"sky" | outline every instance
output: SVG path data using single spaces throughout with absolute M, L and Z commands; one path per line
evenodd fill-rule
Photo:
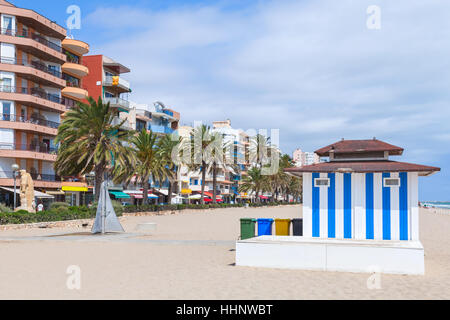
M 192 0 L 130 1 L 104 0 L 74 1 L 18 0 L 13 2 L 16 6 L 33 9 L 65 27 L 68 5 L 79 5 L 82 16 L 81 30 L 72 30 L 73 37 L 90 43 L 92 54 L 104 54 L 130 67 L 132 72 L 123 76 L 132 83 L 133 92 L 129 98 L 136 102 L 149 104 L 158 100 L 181 113 L 181 124 L 191 125 L 195 120 L 210 123 L 214 120 L 231 119 L 233 127 L 245 129 L 279 129 L 281 151 L 291 154 L 294 149 L 313 151 L 342 139 L 369 139 L 374 137 L 405 148 L 404 155 L 394 160 L 437 166 L 443 170 L 430 177 L 421 178 L 420 200 L 450 200 L 450 58 L 450 19 L 450 1 L 442 0 L 360 0 L 234 1 L 196 1 Z M 368 29 L 367 20 L 372 16 L 366 12 L 370 4 L 380 7 L 380 29 Z

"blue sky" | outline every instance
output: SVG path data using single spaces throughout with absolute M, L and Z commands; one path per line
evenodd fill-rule
M 17 6 L 33 9 L 62 25 L 67 18 L 66 9 L 71 4 L 79 5 L 82 12 L 82 29 L 72 32 L 75 37 L 91 44 L 91 53 L 102 53 L 130 67 L 132 72 L 125 76 L 133 85 L 132 99 L 142 104 L 160 100 L 182 113 L 182 124 L 190 124 L 197 120 L 210 121 L 230 118 L 234 127 L 245 129 L 280 129 L 280 143 L 283 151 L 289 153 L 298 147 L 312 151 L 341 139 L 377 138 L 405 148 L 405 155 L 397 160 L 440 166 L 443 172 L 422 179 L 420 194 L 421 200 L 450 200 L 450 104 L 450 23 L 448 16 L 450 1 L 439 0 L 379 0 L 217 1 L 99 1 L 47 1 L 18 0 L 12 2 Z M 366 27 L 367 7 L 374 4 L 381 8 L 381 30 L 370 30 Z

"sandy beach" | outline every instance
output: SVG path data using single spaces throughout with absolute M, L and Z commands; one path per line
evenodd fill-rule
M 125 217 L 123 224 L 127 234 L 110 236 L 91 236 L 84 234 L 90 230 L 74 229 L 48 229 L 14 230 L 0 232 L 0 253 L 2 260 L 0 267 L 0 299 L 7 299 L 267 299 L 271 300 L 282 299 L 450 299 L 450 233 L 450 215 L 435 214 L 421 210 L 421 240 L 425 248 L 426 276 L 381 275 L 381 289 L 367 289 L 368 274 L 361 274 L 248 268 L 235 266 L 235 242 L 239 235 L 239 218 L 246 217 L 296 218 L 301 216 L 301 206 L 286 207 L 221 209 L 199 212 L 187 212 L 175 215 L 159 216 Z M 81 271 L 81 290 L 68 290 L 66 283 L 68 276 L 65 271 L 72 265 L 79 266 Z M 136 225 L 143 222 L 153 222 L 158 224 L 158 231 L 153 235 L 136 235 Z M 60 236 L 68 233 L 73 235 Z

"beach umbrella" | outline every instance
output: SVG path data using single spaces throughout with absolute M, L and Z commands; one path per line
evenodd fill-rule
M 94 234 L 102 233 L 103 234 L 111 232 L 125 232 L 117 217 L 115 212 L 109 195 L 107 182 L 106 181 L 101 184 L 99 201 L 97 209 L 96 219 L 91 232 Z

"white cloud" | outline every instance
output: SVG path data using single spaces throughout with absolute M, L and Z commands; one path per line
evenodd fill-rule
M 376 31 L 366 29 L 366 9 L 373 1 L 328 0 L 318 1 L 268 1 L 258 2 L 241 10 L 231 9 L 215 4 L 175 7 L 155 11 L 124 6 L 116 8 L 100 8 L 86 18 L 86 25 L 106 35 L 104 43 L 91 43 L 95 53 L 103 53 L 131 67 L 132 73 L 128 75 L 134 89 L 133 99 L 145 104 L 159 99 L 182 113 L 182 123 L 230 118 L 237 128 L 281 128 L 281 146 L 286 152 L 298 148 L 313 150 L 341 138 L 370 138 L 374 136 L 411 149 L 423 150 L 420 154 L 428 154 L 448 142 L 450 115 L 449 101 L 450 75 L 450 43 L 450 21 L 447 16 L 450 9 L 450 2 L 431 0 L 425 2 L 420 0 L 376 1 L 382 11 L 382 29 Z M 445 155 L 435 154 L 443 160 Z

